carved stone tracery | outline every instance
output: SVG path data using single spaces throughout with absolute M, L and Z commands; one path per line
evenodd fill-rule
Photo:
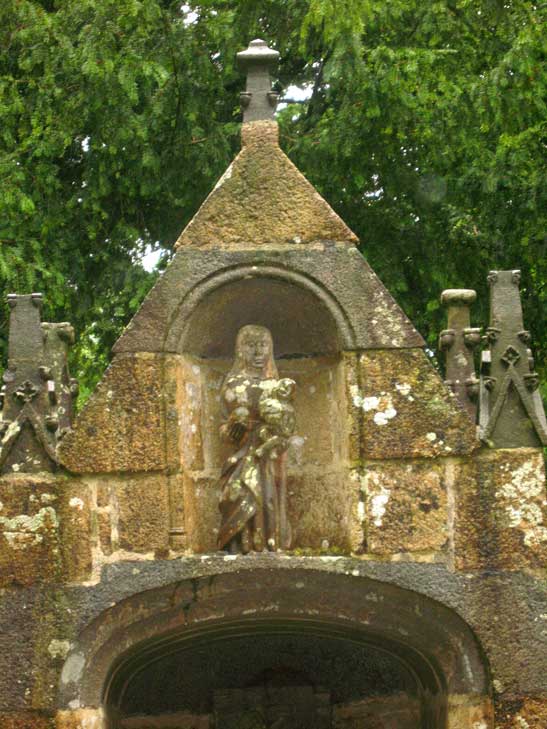
M 524 329 L 522 309 L 519 292 L 520 270 L 506 271 L 491 271 L 487 279 L 490 284 L 490 325 L 487 330 L 486 343 L 490 346 L 482 353 L 480 425 L 481 436 L 484 441 L 496 447 L 538 446 L 547 444 L 547 424 L 540 396 L 537 390 L 540 376 L 533 371 L 534 359 L 528 345 L 531 338 L 530 333 Z
M 0 472 L 32 472 L 55 469 L 57 463 L 56 446 L 59 439 L 70 426 L 72 419 L 73 401 L 78 391 L 76 380 L 69 377 L 67 365 L 68 346 L 74 341 L 74 330 L 69 323 L 41 323 L 40 316 L 42 305 L 42 294 L 19 295 L 9 294 L 8 299 L 10 310 L 10 328 L 8 352 L 8 366 L 3 375 L 0 422 Z

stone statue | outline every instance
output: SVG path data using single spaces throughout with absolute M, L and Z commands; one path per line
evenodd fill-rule
M 238 331 L 234 363 L 223 384 L 221 393 L 227 416 L 220 429 L 221 437 L 236 445 L 236 451 L 224 464 L 220 480 L 220 508 L 222 519 L 218 539 L 218 548 L 234 553 L 283 549 L 290 547 L 291 535 L 286 512 L 286 456 L 289 440 L 295 429 L 295 414 L 292 402 L 296 382 L 287 378 L 279 378 L 273 355 L 273 344 L 270 332 L 262 326 L 246 325 Z

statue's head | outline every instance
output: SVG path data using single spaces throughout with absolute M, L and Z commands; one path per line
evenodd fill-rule
M 236 340 L 234 369 L 253 376 L 268 377 L 277 376 L 273 356 L 273 343 L 271 334 L 267 328 L 257 325 L 246 325 L 239 330 Z

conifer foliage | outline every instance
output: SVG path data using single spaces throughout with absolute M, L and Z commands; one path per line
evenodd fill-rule
M 547 182 L 545 172 L 547 125 L 545 45 L 546 5 L 519 0 L 261 0 L 210 0 L 190 5 L 162 0 L 3 0 L 0 13 L 0 294 L 44 291 L 49 320 L 70 319 L 78 329 L 74 368 L 86 395 L 106 366 L 111 346 L 158 275 L 143 269 L 139 259 L 151 247 L 161 249 L 160 271 L 171 254 L 171 245 L 238 150 L 239 94 L 244 82 L 235 65 L 235 53 L 260 36 L 282 53 L 277 83 L 286 94 L 279 115 L 284 149 L 362 240 L 362 251 L 432 346 L 445 317 L 438 304 L 442 288 L 464 286 L 478 289 L 482 304 L 474 309 L 476 324 L 486 320 L 486 274 L 490 268 L 522 268 L 526 322 L 532 331 L 540 370 L 544 378 L 547 347 Z M 0 325 L 6 333 L 7 310 L 1 310 Z

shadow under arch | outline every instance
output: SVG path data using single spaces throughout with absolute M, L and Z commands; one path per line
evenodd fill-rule
M 438 666 L 431 663 L 430 658 L 418 652 L 410 646 L 340 622 L 280 617 L 282 618 L 248 618 L 244 620 L 222 621 L 208 625 L 203 629 L 177 632 L 158 640 L 151 639 L 136 649 L 125 654 L 113 666 L 106 683 L 103 699 L 108 714 L 118 716 L 122 714 L 128 689 L 137 682 L 139 691 L 143 686 L 150 686 L 150 668 L 154 662 L 172 665 L 175 661 L 165 661 L 170 656 L 183 663 L 188 652 L 200 647 L 206 647 L 217 653 L 221 642 L 232 642 L 239 646 L 242 638 L 248 638 L 261 646 L 268 645 L 264 638 L 275 636 L 287 641 L 291 638 L 301 638 L 315 646 L 328 645 L 330 650 L 344 647 L 347 655 L 349 646 L 366 651 L 368 655 L 377 658 L 377 653 L 382 654 L 392 670 L 397 667 L 400 673 L 412 678 L 405 687 L 420 705 L 422 726 L 431 729 L 444 726 L 446 722 L 446 683 Z M 323 674 L 321 684 L 328 686 L 328 677 Z M 239 669 L 231 659 L 230 667 L 234 672 Z M 117 729 L 116 721 L 112 721 L 110 726 Z M 144 674 L 138 683 L 139 673 Z
M 337 299 L 324 285 L 305 273 L 270 263 L 261 263 L 254 265 L 240 265 L 223 269 L 202 280 L 185 296 L 171 320 L 165 341 L 164 350 L 191 354 L 201 358 L 226 358 L 231 356 L 237 331 L 246 324 L 258 324 L 270 329 L 276 343 L 276 356 L 305 356 L 337 353 L 341 350 L 355 349 L 355 334 L 350 319 Z
M 244 569 L 239 572 L 196 577 L 133 595 L 107 610 L 85 629 L 65 665 L 77 662 L 81 669 L 76 680 L 73 671 L 66 671 L 60 694 L 60 708 L 74 706 L 103 707 L 109 720 L 108 729 L 115 729 L 125 692 L 138 675 L 157 662 L 185 652 L 198 646 L 214 652 L 214 646 L 248 636 L 258 642 L 268 635 L 302 636 L 306 641 L 329 641 L 333 644 L 358 646 L 390 656 L 406 675 L 413 677 L 421 708 L 420 729 L 443 729 L 447 724 L 450 700 L 489 699 L 489 683 L 487 667 L 480 647 L 471 629 L 455 612 L 428 597 L 393 585 L 368 578 L 309 569 L 279 569 L 273 556 L 271 569 Z

